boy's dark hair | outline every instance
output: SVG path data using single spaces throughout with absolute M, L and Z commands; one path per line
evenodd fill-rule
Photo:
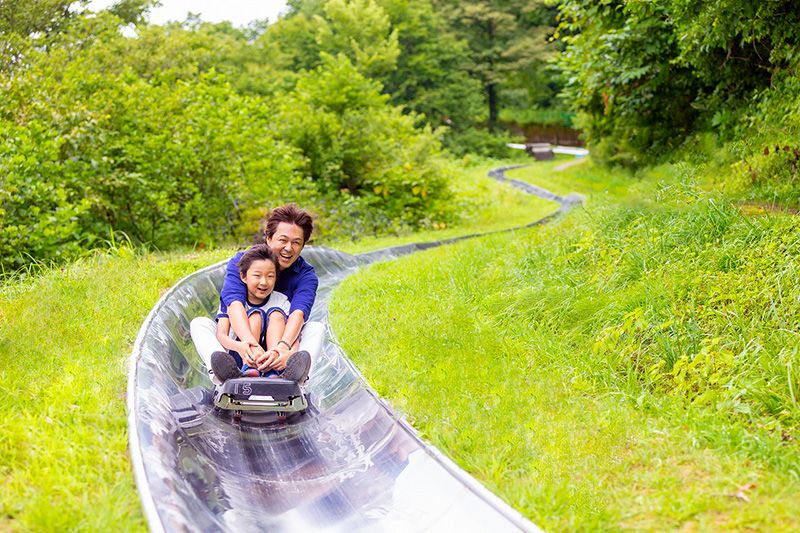
M 266 238 L 271 238 L 275 233 L 279 224 L 285 222 L 299 226 L 303 230 L 304 238 L 304 244 L 308 242 L 313 229 L 313 220 L 311 214 L 304 210 L 299 208 L 296 204 L 291 203 L 273 209 L 268 215 L 265 228 L 265 234 Z
M 244 276 L 247 272 L 254 261 L 261 260 L 267 260 L 272 262 L 275 265 L 276 275 L 279 271 L 278 259 L 269 247 L 265 244 L 258 244 L 245 251 L 238 263 L 240 274 Z

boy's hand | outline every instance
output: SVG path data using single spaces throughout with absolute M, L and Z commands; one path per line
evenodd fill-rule
M 263 349 L 260 345 L 248 343 L 244 341 L 241 341 L 242 345 L 242 349 L 239 353 L 243 360 L 248 366 L 255 367 L 259 358 L 265 353 Z

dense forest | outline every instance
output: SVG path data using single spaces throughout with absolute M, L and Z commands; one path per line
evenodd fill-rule
M 161 249 L 182 245 L 206 245 L 250 237 L 266 207 L 289 200 L 313 207 L 322 236 L 343 236 L 442 226 L 458 215 L 448 203 L 451 174 L 444 161 L 464 153 L 500 154 L 509 136 L 499 134 L 499 116 L 553 110 L 559 80 L 554 67 L 545 67 L 556 46 L 547 42 L 557 12 L 544 4 L 517 2 L 489 10 L 487 3 L 433 3 L 427 0 L 292 1 L 288 14 L 276 22 L 256 21 L 247 28 L 201 22 L 197 17 L 159 27 L 143 21 L 151 2 L 128 0 L 95 14 L 66 1 L 13 1 L 0 6 L 0 31 L 4 44 L 0 57 L 0 166 L 0 256 L 6 272 L 31 262 L 67 259 L 122 238 Z
M 163 26 L 146 24 L 147 0 L 127 0 L 96 14 L 73 2 L 24 0 L 0 5 L 0 130 L 0 255 L 5 272 L 35 261 L 63 260 L 120 238 L 161 248 L 230 242 L 256 232 L 258 215 L 267 207 L 290 199 L 315 208 L 322 236 L 337 237 L 443 226 L 459 215 L 449 202 L 453 172 L 446 162 L 463 155 L 506 156 L 510 124 L 574 124 L 582 133 L 597 162 L 635 167 L 669 159 L 688 147 L 725 148 L 714 157 L 739 164 L 758 196 L 796 203 L 798 107 L 797 12 L 789 2 L 596 2 L 397 0 L 295 0 L 278 21 L 254 21 L 247 29 L 203 22 L 195 17 Z

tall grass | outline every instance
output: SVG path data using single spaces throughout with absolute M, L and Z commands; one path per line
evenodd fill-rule
M 797 409 L 800 302 L 800 221 L 790 216 L 747 217 L 723 197 L 678 182 L 679 167 L 661 167 L 652 175 L 612 177 L 595 168 L 589 181 L 590 204 L 554 227 L 528 230 L 435 250 L 374 267 L 344 283 L 332 299 L 332 323 L 343 345 L 381 394 L 390 398 L 428 438 L 546 529 L 780 529 L 800 527 L 796 509 L 800 467 L 797 439 L 800 423 Z M 641 199 L 632 201 L 617 200 L 615 189 Z

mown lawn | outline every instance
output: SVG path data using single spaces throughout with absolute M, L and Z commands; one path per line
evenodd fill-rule
M 800 378 L 800 261 L 800 221 L 790 216 L 747 217 L 723 197 L 680 184 L 674 167 L 661 167 L 648 176 L 607 175 L 589 164 L 568 169 L 578 191 L 589 195 L 589 204 L 552 226 L 464 242 L 374 266 L 345 281 L 332 298 L 331 321 L 344 348 L 381 395 L 406 414 L 421 433 L 532 520 L 549 530 L 683 529 L 688 530 L 788 530 L 800 528 L 800 448 L 800 412 L 796 399 Z M 551 175 L 555 191 L 568 192 L 569 179 Z M 516 178 L 536 169 L 515 170 Z

